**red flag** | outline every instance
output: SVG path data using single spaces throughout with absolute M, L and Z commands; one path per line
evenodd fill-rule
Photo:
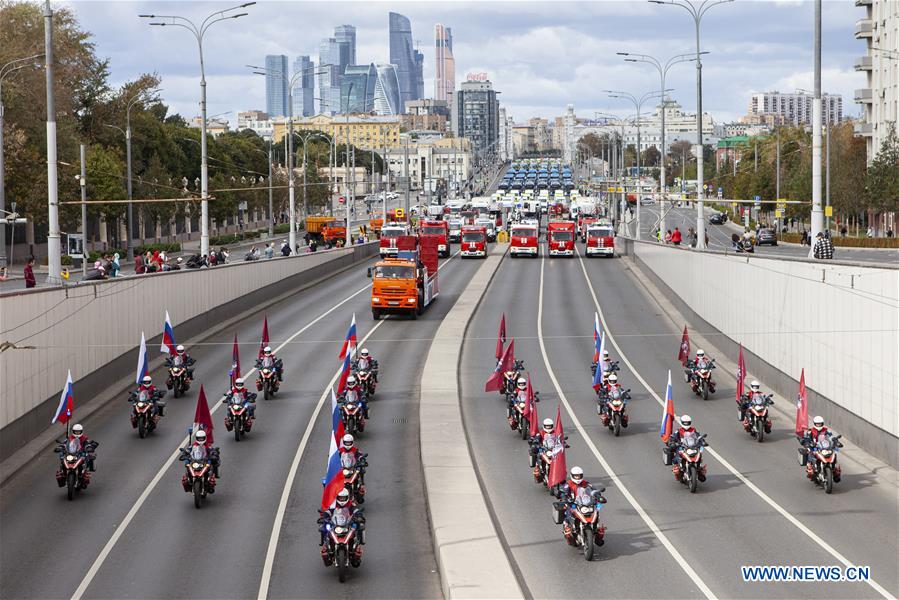
M 267 323 L 267 316 L 265 316 L 264 321 L 261 342 L 258 354 L 258 358 L 262 358 L 264 354 L 263 349 L 269 345 L 269 335 Z
M 550 487 L 563 483 L 566 479 L 567 473 L 567 468 L 565 454 L 565 446 L 564 435 L 561 417 L 560 407 L 558 407 L 554 430 L 553 434 L 557 436 L 558 444 L 553 450 L 554 457 L 550 465 L 547 482 Z
M 738 363 L 738 367 L 736 375 L 737 382 L 736 389 L 736 402 L 740 404 L 744 391 L 744 381 L 746 374 L 746 369 L 742 346 L 740 343 Z
M 689 359 L 690 355 L 690 345 L 688 333 L 687 326 L 685 325 L 683 332 L 678 355 L 678 360 L 683 364 L 681 365 L 686 365 L 686 363 Z
M 797 407 L 795 432 L 798 437 L 804 437 L 808 427 L 808 417 L 807 394 L 804 376 L 804 369 L 802 369 L 799 385 L 799 390 L 797 398 Z
M 193 424 L 193 432 L 203 429 L 207 435 L 207 440 L 210 445 L 214 442 L 213 435 L 213 424 L 204 389 L 201 383 Z
M 485 385 L 485 392 L 494 391 L 498 391 L 502 390 L 503 373 L 513 369 L 515 360 L 514 355 L 514 339 L 512 339 L 502 356 L 500 363 L 496 368 L 495 372 L 490 376 Z
M 505 315 L 503 314 L 500 322 L 498 336 L 495 353 L 496 358 L 499 362 L 503 355 L 503 349 L 506 339 L 506 332 Z
M 529 423 L 529 430 L 528 435 L 532 437 L 538 434 L 539 430 L 539 419 L 537 409 L 535 396 L 529 373 L 527 374 L 527 390 L 526 413 Z
M 235 334 L 232 353 L 232 363 L 229 375 L 232 386 L 237 378 L 241 377 L 240 363 L 238 342 L 236 334 Z

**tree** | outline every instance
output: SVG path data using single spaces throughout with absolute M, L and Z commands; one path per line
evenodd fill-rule
M 870 208 L 879 211 L 894 211 L 899 210 L 899 138 L 896 130 L 895 123 L 889 123 L 887 134 L 878 152 L 867 171 L 867 195 Z

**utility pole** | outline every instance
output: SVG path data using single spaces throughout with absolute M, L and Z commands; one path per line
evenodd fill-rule
M 87 223 L 86 184 L 86 146 L 83 142 L 80 146 L 80 175 L 79 179 L 81 203 L 81 220 L 82 242 L 82 278 L 86 277 L 86 268 L 88 257 L 87 247 L 88 231 Z
M 268 195 L 269 215 L 268 236 L 273 238 L 274 232 L 273 196 L 273 184 L 272 180 L 273 174 L 273 139 L 269 139 L 268 158 Z
M 409 156 L 408 135 L 404 142 L 404 177 L 405 181 L 404 198 L 404 202 L 406 218 L 408 220 L 410 219 L 409 215 L 410 207 L 410 192 L 409 169 L 408 170 L 409 162 Z
M 829 105 L 825 111 L 826 117 L 825 144 L 825 206 L 830 207 L 831 205 L 830 186 L 830 139 L 831 127 Z M 825 214 L 825 229 L 830 232 L 831 218 Z
M 56 124 L 54 86 L 53 21 L 53 12 L 50 5 L 50 0 L 46 0 L 44 13 L 45 27 L 46 90 L 47 104 L 47 121 L 46 125 L 47 137 L 48 210 L 48 264 L 49 268 L 48 281 L 52 284 L 61 284 L 61 246 L 59 222 Z
M 780 129 L 781 128 L 777 127 L 776 132 L 776 187 L 775 200 L 780 200 L 780 177 L 781 173 L 780 164 L 781 147 L 780 136 Z
M 822 116 L 821 81 L 821 29 L 822 7 L 821 0 L 815 0 L 814 47 L 814 86 L 812 148 L 812 200 L 811 223 L 811 235 L 813 240 L 823 230 L 822 185 L 821 161 L 822 157 L 821 138 Z M 809 258 L 813 257 L 814 243 L 810 243 Z

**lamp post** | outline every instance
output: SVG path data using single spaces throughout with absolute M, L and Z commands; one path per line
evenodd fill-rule
M 666 87 L 667 72 L 673 65 L 684 62 L 696 61 L 696 57 L 686 54 L 682 54 L 671 57 L 663 64 L 658 60 L 650 55 L 622 52 L 616 54 L 626 57 L 625 62 L 642 62 L 655 66 L 660 76 L 661 114 L 661 158 L 659 192 L 660 212 L 660 221 L 659 226 L 661 230 L 666 231 L 666 220 L 667 212 L 665 206 L 667 191 L 666 185 L 667 181 L 666 166 L 667 149 L 666 140 L 666 108 L 664 91 Z M 706 54 L 709 52 L 703 52 L 699 54 Z
M 626 186 L 624 174 L 624 149 L 626 145 L 625 140 L 625 125 L 629 119 L 623 118 L 610 114 L 597 111 L 594 111 L 595 118 L 600 116 L 618 122 L 611 125 L 621 127 L 620 141 L 616 144 L 618 148 L 612 153 L 613 162 L 618 164 L 613 166 L 611 173 L 617 173 L 618 179 L 622 189 L 622 195 L 617 210 L 610 194 L 610 209 L 617 213 L 621 213 L 624 210 L 622 204 L 626 204 Z M 618 139 L 618 133 L 614 132 L 616 142 Z M 623 214 L 618 214 L 619 219 L 623 218 Z
M 139 15 L 140 18 L 163 19 L 168 21 L 151 21 L 150 26 L 171 26 L 180 27 L 189 31 L 196 40 L 199 52 L 201 98 L 200 102 L 201 112 L 201 244 L 200 255 L 209 255 L 209 222 L 208 199 L 208 166 L 207 143 L 207 112 L 205 71 L 203 51 L 203 42 L 205 35 L 211 26 L 219 22 L 230 19 L 235 19 L 249 15 L 245 12 L 234 14 L 228 14 L 234 11 L 254 5 L 254 1 L 245 3 L 220 11 L 213 12 L 198 24 L 188 18 L 176 15 Z
M 4 161 L 3 138 L 3 128 L 4 108 L 2 98 L 2 85 L 3 79 L 14 72 L 26 67 L 33 65 L 33 61 L 43 56 L 43 52 L 28 57 L 15 59 L 6 63 L 0 67 L 0 216 L 4 215 L 6 206 L 5 199 L 5 176 Z M 7 261 L 5 249 L 5 224 L 0 227 L 0 266 L 7 266 Z
M 50 4 L 50 0 L 46 0 L 43 14 L 45 23 L 44 32 L 45 51 L 46 111 L 47 118 L 46 125 L 47 172 L 48 188 L 48 236 L 47 240 L 48 262 L 48 282 L 55 284 L 61 284 L 61 245 L 59 223 L 57 152 L 57 140 L 54 85 L 53 26 L 53 12 Z
M 268 152 L 258 149 L 254 149 L 254 150 L 267 156 L 268 166 L 268 236 L 273 238 L 274 232 L 273 197 L 273 184 L 272 180 L 273 172 L 273 139 L 268 139 Z
M 703 172 L 704 152 L 702 121 L 702 69 L 700 43 L 700 31 L 701 19 L 712 7 L 726 3 L 733 2 L 733 0 L 648 0 L 652 3 L 678 6 L 687 10 L 693 19 L 695 24 L 697 104 L 696 110 L 697 126 L 697 243 L 696 248 L 702 250 L 706 248 L 703 190 L 704 176 Z

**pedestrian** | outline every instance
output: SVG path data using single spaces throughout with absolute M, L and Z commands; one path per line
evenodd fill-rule
M 894 235 L 894 233 L 891 227 L 889 227 L 886 232 L 886 237 L 888 238 L 892 238 Z
M 867 230 L 866 235 L 869 238 L 873 238 L 875 234 L 873 227 L 869 226 Z
M 285 240 L 282 240 L 282 244 L 281 251 L 282 256 L 288 256 L 291 254 L 291 250 L 288 242 L 285 238 Z
M 119 253 L 114 253 L 113 258 L 110 264 L 109 277 L 118 277 L 121 269 L 120 262 L 120 257 Z
M 146 267 L 144 261 L 143 255 L 139 254 L 135 254 L 134 260 L 134 264 L 135 274 L 139 275 L 146 273 Z
M 682 239 L 682 235 L 678 227 L 674 227 L 676 228 L 672 234 L 671 239 L 672 243 L 676 246 L 680 246 Z
M 846 237 L 848 230 L 845 224 L 843 224 L 840 230 L 841 236 L 842 237 Z
M 803 227 L 802 231 L 801 232 L 801 236 L 800 245 L 805 245 L 809 244 L 808 233 Z
M 266 247 L 264 252 L 265 254 L 266 259 L 272 259 L 274 255 L 274 242 L 270 242 Z
M 688 230 L 688 242 L 691 248 L 695 248 L 697 244 L 697 236 L 694 228 L 690 227 Z
M 666 244 L 668 244 L 672 242 L 672 234 L 671 230 L 667 230 L 665 236 L 664 240 Z
M 818 232 L 813 252 L 814 258 L 823 260 L 832 259 L 834 255 L 834 247 L 831 240 L 824 236 L 822 232 Z
M 26 289 L 36 287 L 36 280 L 33 272 L 34 258 L 30 256 L 24 268 L 25 285 Z

